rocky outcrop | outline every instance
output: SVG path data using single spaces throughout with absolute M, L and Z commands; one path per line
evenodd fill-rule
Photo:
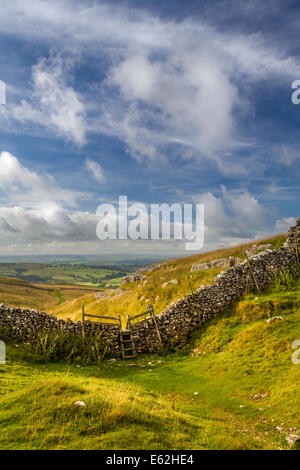
M 150 267 L 141 268 L 137 271 L 131 274 L 129 274 L 125 276 L 121 279 L 121 285 L 122 285 L 130 283 L 137 281 L 144 280 L 148 279 L 144 273 L 146 272 L 149 273 L 154 271 L 163 267 L 161 264 L 157 264 L 159 265 L 150 266 Z
M 210 263 L 199 263 L 201 264 L 196 264 L 192 265 L 191 269 L 190 271 L 192 272 L 205 271 L 210 269 Z
M 141 272 L 138 271 L 136 272 L 123 277 L 121 280 L 121 285 L 123 285 L 137 281 L 145 280 L 148 278 Z
M 239 265 L 242 261 L 240 258 L 231 256 L 227 258 L 216 259 L 206 263 L 194 264 L 191 268 L 190 272 L 204 271 L 208 270 L 212 268 L 226 268 L 231 266 L 235 266 Z
M 249 249 L 245 251 L 245 252 L 248 257 L 253 256 L 259 252 L 264 250 L 272 248 L 272 244 L 263 244 L 258 246 L 255 244 L 253 244 Z

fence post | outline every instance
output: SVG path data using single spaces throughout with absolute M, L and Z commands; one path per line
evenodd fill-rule
M 84 321 L 85 316 L 84 303 L 82 306 L 82 337 L 86 336 L 85 335 L 85 330 L 84 323 L 85 319 Z
M 155 316 L 154 309 L 152 305 L 150 303 L 147 307 L 147 309 L 151 316 L 153 320 L 155 327 L 159 342 L 161 347 L 163 347 L 163 345 L 161 337 L 157 323 Z
M 252 276 L 252 278 L 255 284 L 256 288 L 259 293 L 261 293 L 261 291 L 258 284 L 252 268 L 249 257 L 247 255 L 247 264 L 249 268 L 250 272 Z

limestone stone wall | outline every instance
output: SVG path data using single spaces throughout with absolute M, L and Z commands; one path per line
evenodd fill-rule
M 32 309 L 25 309 L 13 307 L 9 307 L 0 303 L 0 326 L 13 338 L 24 341 L 28 341 L 42 331 L 55 331 L 62 329 L 72 334 L 82 335 L 82 325 L 80 321 L 76 322 L 62 320 L 55 317 L 44 312 L 37 311 Z M 85 334 L 88 335 L 92 332 L 98 331 L 102 331 L 103 338 L 107 341 L 110 353 L 118 353 L 119 349 L 119 328 L 117 325 L 99 324 L 92 322 L 85 322 Z

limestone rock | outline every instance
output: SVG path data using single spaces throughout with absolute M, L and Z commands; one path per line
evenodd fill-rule
M 209 263 L 202 263 L 198 264 L 195 264 L 192 266 L 190 271 L 193 272 L 201 271 L 205 271 L 210 269 L 210 267 Z
M 286 440 L 288 444 L 290 447 L 294 447 L 298 441 L 299 443 L 300 441 L 300 435 L 296 434 L 290 434 L 286 436 Z
M 266 321 L 269 325 L 270 324 L 274 322 L 274 321 L 278 321 L 279 320 L 283 321 L 283 317 L 279 316 L 275 316 L 270 318 Z
M 162 288 L 165 288 L 171 284 L 172 285 L 177 285 L 178 283 L 179 282 L 175 279 L 173 279 L 171 280 L 166 282 L 162 284 Z
M 87 406 L 85 402 L 83 401 L 79 401 L 81 400 L 77 401 L 73 404 L 77 407 L 82 408 L 87 408 Z

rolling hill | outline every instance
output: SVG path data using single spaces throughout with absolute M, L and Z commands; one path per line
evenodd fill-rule
M 159 355 L 140 355 L 131 363 L 117 359 L 104 361 L 100 364 L 87 365 L 57 363 L 37 364 L 24 360 L 22 344 L 7 343 L 7 365 L 0 365 L 0 449 L 167 449 L 267 449 L 279 450 L 299 447 L 291 445 L 292 436 L 300 434 L 299 410 L 300 406 L 300 365 L 292 362 L 293 342 L 300 339 L 300 278 L 286 277 L 283 282 L 279 281 L 261 294 L 249 294 L 195 332 L 185 351 L 168 350 Z M 78 400 L 85 401 L 86 408 L 78 408 L 73 404 Z M 266 321 L 274 315 L 280 315 L 282 320 L 271 322 Z
M 9 277 L 10 278 L 4 278 L 0 277 L 0 302 L 12 306 L 23 307 L 27 307 L 39 310 L 43 310 L 49 312 L 59 306 L 66 302 L 71 302 L 72 300 L 80 298 L 92 292 L 99 292 L 99 289 L 88 287 L 72 285 L 57 285 L 37 284 L 29 283 L 21 279 Z
M 156 314 L 162 311 L 172 302 L 203 285 L 211 284 L 218 273 L 224 269 L 216 267 L 203 271 L 191 272 L 191 267 L 195 264 L 210 262 L 217 259 L 233 257 L 246 258 L 245 251 L 252 247 L 254 242 L 247 244 L 207 253 L 193 255 L 160 263 L 143 272 L 146 279 L 125 284 L 119 290 L 106 290 L 104 296 L 96 293 L 87 293 L 79 298 L 74 298 L 59 305 L 50 308 L 49 312 L 60 318 L 69 318 L 75 321 L 81 319 L 82 306 L 84 303 L 86 312 L 93 314 L 113 316 L 121 315 L 124 326 L 128 315 L 135 315 L 146 311 L 147 304 L 152 303 Z M 271 244 L 273 249 L 277 249 L 282 246 L 286 238 L 285 234 L 257 241 L 256 244 Z

